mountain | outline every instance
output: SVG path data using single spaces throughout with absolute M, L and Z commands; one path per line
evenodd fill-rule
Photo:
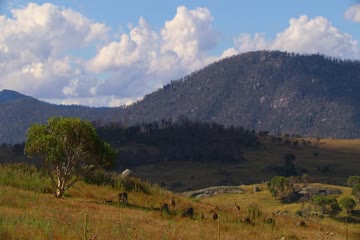
M 15 91 L 9 90 L 3 89 L 5 90 L 0 91 L 0 104 L 20 99 L 30 99 L 31 97 L 26 96 Z
M 181 79 L 174 81 L 153 93 L 145 96 L 143 100 L 126 109 L 126 114 L 131 122 L 144 121 L 157 121 L 163 119 L 174 119 L 185 118 L 207 122 L 216 122 L 227 125 L 242 126 L 247 129 L 262 130 L 269 131 L 273 134 L 281 133 L 298 134 L 305 136 L 336 137 L 341 138 L 360 138 L 360 61 L 355 61 L 334 59 L 321 55 L 300 55 L 277 51 L 256 51 L 233 56 L 214 63 Z
M 97 121 L 108 122 L 115 119 L 117 112 L 122 108 L 94 108 L 82 106 L 70 106 L 50 104 L 21 94 L 14 91 L 4 90 L 0 92 L 0 143 L 9 143 L 11 144 L 23 142 L 25 139 L 26 131 L 33 123 L 44 123 L 51 117 L 55 116 L 74 117 L 78 117 L 92 121 Z
M 0 92 L 0 143 L 15 143 L 24 141 L 27 128 L 36 122 L 43 123 L 50 117 L 57 116 L 79 117 L 93 121 L 99 121 L 106 123 L 111 121 L 122 122 L 127 125 L 133 125 L 139 122 L 149 122 L 165 120 L 177 120 L 186 118 L 192 120 L 206 122 L 214 122 L 226 125 L 242 126 L 246 129 L 253 129 L 257 131 L 268 131 L 273 134 L 296 134 L 304 136 L 334 137 L 341 138 L 360 138 L 360 61 L 341 60 L 319 55 L 300 55 L 277 51 L 255 51 L 241 54 L 223 59 L 178 80 L 173 81 L 154 92 L 145 96 L 142 100 L 128 107 L 108 108 L 95 108 L 80 106 L 69 106 L 49 104 L 7 89 Z

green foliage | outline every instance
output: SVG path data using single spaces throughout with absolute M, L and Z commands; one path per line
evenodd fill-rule
M 78 118 L 63 118 L 55 117 L 48 120 L 47 124 L 35 124 L 28 129 L 27 134 L 27 141 L 25 147 L 25 152 L 27 156 L 38 155 L 40 156 L 51 180 L 55 190 L 56 197 L 61 198 L 66 190 L 70 188 L 74 183 L 96 169 L 104 167 L 110 164 L 115 157 L 115 153 L 108 144 L 99 138 L 90 122 L 82 120 Z
M 326 206 L 331 204 L 332 203 L 332 199 L 329 197 L 320 195 L 316 195 L 311 198 L 311 199 L 315 205 L 317 205 L 321 207 L 321 212 L 324 214 L 326 210 Z
M 354 198 L 349 197 L 346 197 L 342 198 L 339 202 L 340 206 L 346 209 L 347 210 L 353 209 L 356 205 L 356 202 L 352 199 Z
M 360 184 L 360 176 L 350 176 L 347 180 L 347 184 L 351 187 L 353 187 L 358 184 Z
M 119 191 L 132 192 L 141 192 L 147 194 L 155 194 L 161 192 L 162 189 L 157 185 L 147 182 L 143 181 L 136 177 L 122 178 L 118 173 L 101 170 L 97 170 L 84 177 L 84 182 L 91 184 L 102 185 L 106 185 L 111 187 Z
M 348 185 L 353 187 L 352 190 L 352 194 L 356 196 L 360 196 L 360 176 L 352 176 L 348 178 L 347 183 Z
M 274 197 L 278 196 L 278 195 L 283 193 L 287 190 L 289 186 L 289 182 L 288 179 L 282 176 L 275 176 L 268 182 L 268 186 L 269 190 Z
M 103 185 L 114 186 L 114 180 L 116 177 L 115 173 L 109 172 L 102 169 L 98 169 L 94 171 L 85 176 L 84 177 L 83 179 L 85 183 L 99 185 L 99 186 Z
M 337 198 L 332 198 L 330 203 L 331 213 L 334 215 L 338 214 L 342 209 L 341 208 L 337 200 L 335 199 Z
M 249 205 L 248 203 L 247 209 L 248 213 L 248 217 L 252 220 L 250 221 L 253 222 L 260 217 L 261 217 L 262 213 L 262 211 L 260 207 L 256 204 L 254 203 L 250 203 Z
M 147 194 L 152 194 L 160 192 L 160 187 L 156 186 L 149 182 L 145 182 L 135 177 L 123 178 L 119 176 L 114 179 L 114 185 L 113 187 L 119 191 L 134 192 L 139 192 Z
M 352 191 L 352 195 L 356 196 L 360 196 L 360 183 L 356 184 L 354 187 L 353 185 Z
M 250 147 L 255 147 L 258 145 L 257 136 L 251 132 L 240 127 L 228 127 L 218 124 L 212 124 L 194 121 L 183 118 L 177 121 L 163 120 L 159 122 L 147 123 L 143 123 L 128 127 L 118 124 L 109 124 L 102 126 L 97 129 L 99 135 L 109 140 L 111 144 L 119 146 L 119 155 L 126 167 L 131 167 L 137 164 L 147 164 L 163 160 L 170 161 L 191 161 L 202 162 L 213 161 L 220 162 L 237 163 L 243 160 L 243 149 Z
M 39 169 L 32 165 L 28 165 L 23 163 L 13 163 L 9 164 L 0 164 L 0 186 L 9 186 L 26 190 L 30 190 L 42 193 L 47 192 L 51 187 L 51 183 L 47 177 L 46 173 L 40 169 Z

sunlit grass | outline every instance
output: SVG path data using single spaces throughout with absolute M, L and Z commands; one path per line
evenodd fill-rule
M 124 188 L 119 188 L 109 185 L 96 185 L 78 182 L 67 193 L 64 199 L 57 199 L 51 194 L 45 194 L 43 190 L 49 187 L 48 177 L 42 171 L 30 166 L 28 170 L 24 165 L 0 165 L 0 239 L 40 239 L 84 239 L 85 234 L 88 239 L 159 239 L 218 239 L 219 227 L 221 239 L 251 239 L 255 240 L 266 239 L 280 239 L 285 236 L 289 239 L 326 239 L 326 234 L 331 232 L 336 235 L 331 239 L 345 239 L 345 225 L 327 216 L 323 219 L 314 217 L 304 220 L 308 226 L 304 228 L 295 226 L 297 222 L 303 219 L 295 214 L 301 207 L 301 203 L 283 204 L 270 194 L 265 183 L 256 185 L 262 190 L 258 192 L 253 191 L 255 185 L 241 185 L 245 193 L 237 194 L 224 194 L 202 199 L 190 199 L 178 193 L 173 193 L 147 182 L 139 181 L 135 184 L 144 184 L 143 188 L 148 189 L 146 193 L 135 188 L 128 192 L 129 196 L 129 205 L 117 203 L 117 194 Z M 246 225 L 240 221 L 248 215 L 247 208 L 248 204 L 254 204 L 262 211 L 262 215 L 255 221 L 255 225 Z M 359 224 L 349 224 L 350 239 L 356 240 L 360 238 Z M 161 205 L 169 202 L 173 195 L 177 204 L 174 209 L 170 207 L 170 214 L 160 211 Z M 351 189 L 347 187 L 336 186 L 321 184 L 313 184 L 314 186 L 331 187 L 339 188 L 342 192 L 338 199 L 345 196 L 350 196 Z M 182 218 L 182 211 L 191 206 L 195 209 L 194 219 Z M 265 223 L 264 220 L 270 217 L 277 223 L 273 226 Z M 220 223 L 211 219 L 214 212 L 219 214 Z M 278 210 L 287 214 L 281 215 L 273 215 Z M 234 202 L 241 207 L 240 211 L 236 210 Z M 105 204 L 104 199 L 113 201 Z M 340 215 L 345 216 L 344 210 Z M 88 220 L 87 225 L 84 218 Z M 360 209 L 359 204 L 356 209 Z
M 49 179 L 44 171 L 39 170 L 34 166 L 26 164 L 20 163 L 15 163 L 11 164 L 4 164 L 0 165 L 0 186 L 10 186 L 19 188 L 23 189 L 32 190 L 38 192 L 44 192 L 51 189 L 51 184 Z
M 72 188 L 71 196 L 64 199 L 56 199 L 52 194 L 42 194 L 7 186 L 1 186 L 0 209 L 0 239 L 83 239 L 86 214 L 88 218 L 88 227 L 86 232 L 88 239 L 94 238 L 99 239 L 216 239 L 218 232 L 218 222 L 213 221 L 211 217 L 211 210 L 216 208 L 220 216 L 220 227 L 221 239 L 279 239 L 284 236 L 292 236 L 300 239 L 305 236 L 309 239 L 319 239 L 328 232 L 335 232 L 335 239 L 344 239 L 344 228 L 343 224 L 327 218 L 323 220 L 313 219 L 305 220 L 309 226 L 305 228 L 296 227 L 296 222 L 302 219 L 293 213 L 300 208 L 300 204 L 289 204 L 285 205 L 274 199 L 265 188 L 256 193 L 252 192 L 253 186 L 242 186 L 246 192 L 242 194 L 224 194 L 196 201 L 175 194 L 176 208 L 171 210 L 172 214 L 165 214 L 158 210 L 162 203 L 167 202 L 173 194 L 165 191 L 158 195 L 149 195 L 141 193 L 129 193 L 129 205 L 125 206 L 117 203 L 105 204 L 102 200 L 103 196 L 116 196 L 117 192 L 109 188 L 80 183 L 77 190 Z M 247 215 L 246 206 L 251 202 L 255 202 L 262 209 L 263 213 L 254 226 L 242 224 L 241 219 Z M 181 211 L 189 206 L 193 206 L 195 210 L 195 215 L 193 220 L 181 217 Z M 359 235 L 358 225 L 350 224 L 349 229 L 352 239 L 356 239 Z M 273 227 L 263 222 L 265 217 L 273 217 L 277 224 Z M 289 215 L 279 216 L 271 216 L 275 210 L 289 211 Z M 239 213 L 234 207 L 234 201 L 242 207 Z M 343 196 L 348 194 L 348 188 L 340 188 L 344 191 Z M 205 219 L 199 217 L 204 213 Z

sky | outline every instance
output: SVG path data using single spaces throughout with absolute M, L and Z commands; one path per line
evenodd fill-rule
M 59 104 L 77 104 L 95 107 L 107 106 L 112 107 L 127 105 L 160 88 L 172 80 L 176 80 L 223 58 L 249 51 L 264 50 L 278 50 L 306 54 L 319 53 L 344 59 L 360 60 L 360 1 L 350 0 L 168 0 L 109 0 L 105 1 L 91 0 L 24 1 L 20 0 L 5 1 L 0 0 L 0 89 L 10 89 L 49 102 Z

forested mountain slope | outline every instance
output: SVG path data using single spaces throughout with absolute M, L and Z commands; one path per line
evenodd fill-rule
M 276 51 L 260 51 L 246 53 L 224 59 L 208 66 L 203 69 L 172 83 L 153 93 L 148 95 L 141 101 L 126 110 L 130 122 L 159 120 L 173 118 L 186 118 L 199 121 L 216 122 L 227 125 L 242 126 L 247 129 L 268 130 L 272 133 L 295 133 L 307 136 L 317 136 L 347 138 L 360 137 L 360 62 L 332 59 L 319 55 L 298 55 Z
M 272 134 L 296 134 L 315 137 L 360 138 L 360 61 L 354 61 L 334 59 L 320 55 L 299 55 L 277 51 L 259 51 L 245 53 L 224 59 L 182 78 L 174 81 L 153 93 L 146 95 L 144 99 L 128 107 L 106 108 L 93 108 L 81 106 L 68 106 L 49 104 L 13 91 L 6 90 L 0 91 L 0 142 L 13 143 L 24 141 L 27 127 L 36 122 L 44 122 L 51 116 L 64 116 L 79 117 L 90 120 L 105 123 L 110 122 L 119 122 L 127 126 L 134 125 L 140 122 L 151 122 L 171 119 L 175 121 L 181 119 L 188 119 L 200 122 L 214 122 L 228 126 L 232 125 L 258 131 L 268 131 Z

